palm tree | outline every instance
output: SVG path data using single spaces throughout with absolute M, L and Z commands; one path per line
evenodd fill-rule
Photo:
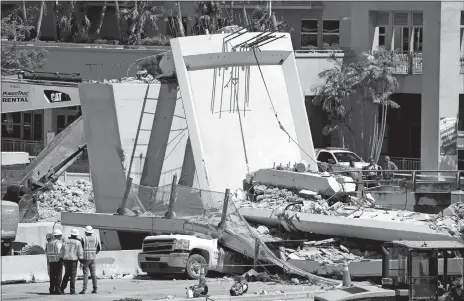
M 364 130 L 368 131 L 370 156 L 377 162 L 381 153 L 385 133 L 388 108 L 399 108 L 399 105 L 391 99 L 391 95 L 398 89 L 398 82 L 393 73 L 393 68 L 395 65 L 396 56 L 391 52 L 382 47 L 377 50 L 378 51 L 363 53 L 365 60 L 361 62 L 360 66 L 362 71 L 359 77 L 359 89 L 364 97 L 364 111 L 371 102 L 373 110 L 372 115 L 373 127 L 366 127 Z M 379 114 L 381 114 L 379 123 Z
M 272 30 L 272 22 L 271 17 L 269 14 L 269 10 L 260 6 L 257 6 L 253 11 L 251 15 L 252 27 L 252 31 L 261 32 L 268 31 Z
M 121 10 L 121 16 L 127 23 L 129 31 L 129 44 L 135 45 L 140 44 L 143 35 L 145 30 L 145 26 L 149 25 L 154 28 L 158 28 L 157 22 L 162 15 L 162 12 L 160 8 L 155 6 L 151 6 L 151 2 L 147 1 L 139 1 L 135 0 L 132 4 L 125 3 L 131 8 L 125 8 Z
M 119 1 L 116 0 L 115 2 L 115 6 L 117 22 L 118 31 L 119 37 L 119 41 L 122 42 L 121 22 L 121 18 L 119 6 Z
M 354 64 L 345 64 L 340 60 L 331 57 L 335 67 L 323 71 L 319 73 L 319 77 L 324 79 L 324 83 L 316 86 L 312 90 L 316 92 L 313 102 L 313 105 L 322 107 L 322 110 L 328 113 L 330 123 L 323 128 L 323 135 L 328 135 L 337 130 L 341 145 L 345 148 L 345 131 L 348 130 L 353 136 L 353 132 L 350 125 L 351 117 L 351 108 L 346 108 L 347 100 L 350 96 L 356 93 L 356 86 L 358 83 L 358 74 Z
M 223 22 L 222 14 L 222 10 L 218 7 L 217 2 L 213 1 L 201 1 L 196 3 L 196 22 L 194 26 L 194 32 L 199 35 L 204 34 L 208 31 L 210 33 L 214 33 L 222 27 L 227 25 L 227 21 Z
M 178 33 L 180 37 L 185 37 L 185 33 L 183 24 L 183 20 L 182 15 L 180 1 L 177 1 L 178 12 L 177 21 L 178 29 Z
M 95 35 L 97 37 L 99 37 L 103 22 L 105 17 L 107 6 L 107 2 L 105 1 L 101 11 L 99 21 L 96 28 Z
M 45 1 L 42 0 L 40 3 L 39 12 L 39 14 L 37 22 L 36 31 L 37 31 L 36 38 L 38 40 L 40 39 L 41 29 L 42 22 L 43 18 L 44 11 Z

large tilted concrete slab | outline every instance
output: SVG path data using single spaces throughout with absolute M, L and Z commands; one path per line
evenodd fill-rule
M 128 231 L 148 233 L 152 233 L 154 228 L 156 232 L 163 233 L 182 233 L 186 234 L 201 233 L 211 236 L 214 238 L 220 238 L 223 245 L 246 256 L 253 257 L 255 249 L 255 239 L 250 235 L 244 235 L 244 233 L 231 231 L 231 226 L 222 231 L 212 224 L 201 224 L 189 222 L 187 219 L 169 219 L 158 217 L 134 217 L 104 214 L 74 213 L 62 212 L 62 220 L 66 221 L 66 225 L 79 226 L 86 225 L 92 222 L 93 227 L 100 230 L 115 231 Z M 261 245 L 262 247 L 258 255 L 259 259 L 268 261 L 282 268 L 290 273 L 300 275 L 319 282 L 338 285 L 338 281 L 313 275 L 302 269 L 282 260 L 275 256 L 270 249 Z
M 343 192 L 351 192 L 355 191 L 355 184 L 347 182 L 352 180 L 351 178 L 343 177 L 347 179 L 346 183 L 340 184 L 333 176 L 324 176 L 320 174 L 305 172 L 296 172 L 283 170 L 269 169 L 260 169 L 253 174 L 253 182 L 269 186 L 279 187 L 302 190 L 304 189 L 311 190 L 323 195 L 327 195 L 331 196 L 336 193 Z
M 264 168 L 270 168 L 275 164 L 285 164 L 305 159 L 313 171 L 317 170 L 311 134 L 307 118 L 290 36 L 285 33 L 283 38 L 263 46 L 257 60 L 263 62 L 261 67 L 266 85 L 264 84 L 252 50 L 232 54 L 223 52 L 225 34 L 216 34 L 172 39 L 171 43 L 178 81 L 184 105 L 199 185 L 201 189 L 222 192 L 227 188 L 233 190 L 242 187 L 242 181 L 248 172 Z M 228 43 L 226 48 L 230 48 L 259 34 L 247 33 Z M 301 145 L 302 150 L 281 130 L 272 108 L 273 104 L 284 129 Z M 246 89 L 246 75 L 249 67 L 250 77 L 249 89 Z M 272 101 L 272 105 L 266 90 L 267 85 Z
M 108 213 L 115 213 L 121 204 L 126 185 L 126 176 L 132 176 L 134 184 L 140 184 L 154 186 L 170 183 L 174 174 L 180 176 L 188 135 L 182 102 L 179 98 L 176 85 L 162 84 L 80 84 L 79 89 L 83 114 L 84 128 L 86 135 L 93 187 L 97 212 Z M 143 103 L 145 96 L 147 101 L 143 118 L 138 142 L 136 147 L 131 174 L 127 174 Z M 112 249 L 120 249 L 119 240 L 116 233 L 107 232 L 109 242 L 106 247 Z M 150 196 L 140 191 L 139 197 L 144 201 L 143 196 Z
M 452 240 L 460 241 L 459 237 L 453 237 L 446 233 L 442 233 L 432 230 L 428 226 L 409 223 L 382 221 L 370 219 L 352 218 L 295 212 L 287 211 L 289 216 L 295 216 L 291 221 L 292 227 L 287 226 L 288 221 L 279 218 L 275 210 L 254 208 L 240 208 L 239 210 L 246 220 L 250 222 L 271 226 L 282 225 L 287 228 L 295 228 L 300 231 L 332 236 L 349 237 L 382 241 L 405 240 L 416 240 L 419 238 L 425 240 L 437 240 L 439 241 Z

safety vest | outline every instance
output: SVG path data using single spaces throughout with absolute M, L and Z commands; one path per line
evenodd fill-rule
M 61 252 L 61 256 L 63 260 L 69 261 L 73 261 L 82 260 L 83 258 L 83 250 L 82 245 L 80 240 L 76 238 L 68 238 L 70 239 L 66 239 L 63 245 Z
M 61 240 L 57 239 L 52 239 L 51 241 L 47 243 L 46 248 L 46 252 L 48 261 L 51 262 L 59 262 L 60 260 L 60 254 L 62 246 L 62 244 Z
M 96 257 L 97 250 L 98 244 L 96 237 L 92 236 L 84 236 L 82 240 L 83 242 L 83 248 L 84 254 L 83 259 L 86 260 L 94 260 Z

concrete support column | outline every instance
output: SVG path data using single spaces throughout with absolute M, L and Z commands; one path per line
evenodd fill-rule
M 172 87 L 168 84 L 162 84 L 160 90 L 149 141 L 146 157 L 140 182 L 141 185 L 154 187 L 158 186 L 160 179 L 165 155 L 176 105 L 177 93 L 177 89 Z
M 43 141 L 45 146 L 48 145 L 49 142 L 47 138 L 47 137 L 51 136 L 47 133 L 52 133 L 53 131 L 53 114 L 52 110 L 54 109 L 44 109 L 43 112 Z
M 456 143 L 451 143 L 448 138 L 443 139 L 440 134 L 440 123 L 442 118 L 447 118 L 447 124 L 457 123 L 459 108 L 459 98 L 460 78 L 459 73 L 460 43 L 460 23 L 461 3 L 448 1 L 431 2 L 424 11 L 424 25 L 423 64 L 422 87 L 421 122 L 421 169 L 434 170 L 448 170 L 457 169 L 457 136 Z
M 185 150 L 184 159 L 181 171 L 180 181 L 179 185 L 180 184 L 184 186 L 193 187 L 195 172 L 195 165 L 192 148 L 190 138 L 188 138 Z

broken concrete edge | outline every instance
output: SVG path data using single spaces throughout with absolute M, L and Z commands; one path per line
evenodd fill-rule
M 279 294 L 275 294 L 271 293 L 262 295 L 260 294 L 245 294 L 241 296 L 220 295 L 218 296 L 209 296 L 216 301 L 221 301 L 232 300 L 236 301 L 259 300 L 301 300 L 312 298 L 316 295 L 326 292 L 326 290 L 315 290 L 308 292 L 292 292 Z M 189 301 L 193 298 L 175 298 L 169 300 L 176 301 Z M 141 301 L 157 301 L 167 299 L 165 298 L 161 298 L 157 299 L 144 299 Z M 198 300 L 203 299 L 201 297 L 197 298 Z

